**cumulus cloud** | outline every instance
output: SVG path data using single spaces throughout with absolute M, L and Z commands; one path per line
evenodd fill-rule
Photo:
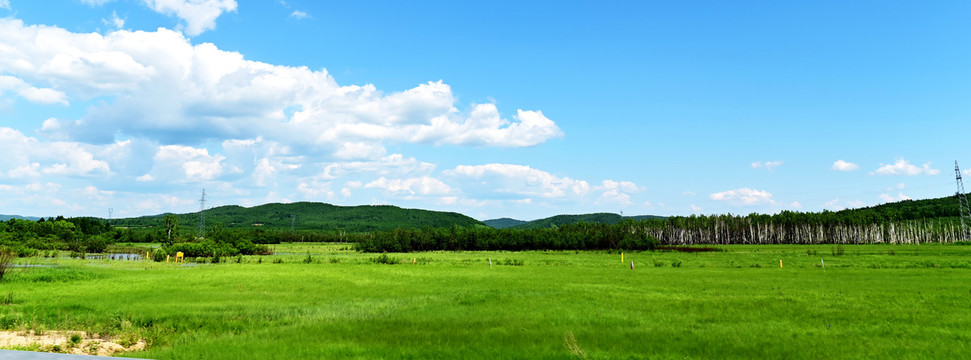
M 382 177 L 363 186 L 368 189 L 373 188 L 380 189 L 395 194 L 418 195 L 444 195 L 449 194 L 452 190 L 449 186 L 440 180 L 426 176 L 425 177 L 404 179 L 389 179 Z
M 504 164 L 493 163 L 484 165 L 461 165 L 453 169 L 445 171 L 444 175 L 460 178 L 469 178 L 477 181 L 470 183 L 470 188 L 477 184 L 483 187 L 489 192 L 512 194 L 531 197 L 552 198 L 561 198 L 569 196 L 584 196 L 592 190 L 588 182 L 581 180 L 575 180 L 568 177 L 559 177 L 544 171 L 522 165 Z
M 832 165 L 832 169 L 836 171 L 854 171 L 859 169 L 859 165 L 849 162 L 842 160 L 838 160 Z
M 10 128 L 0 127 L 0 154 L 0 172 L 5 173 L 10 178 L 24 178 L 37 177 L 44 174 L 66 176 L 84 176 L 110 173 L 110 166 L 105 160 L 97 159 L 92 150 L 96 147 L 68 142 L 55 142 L 43 144 L 35 138 L 29 137 L 18 131 Z
M 226 157 L 219 155 L 210 155 L 207 149 L 202 149 L 177 145 L 169 145 L 160 147 L 153 160 L 154 166 L 149 176 L 154 180 L 161 180 L 179 182 L 195 182 L 211 180 L 223 174 L 224 169 L 221 163 Z
M 468 111 L 457 110 L 451 87 L 441 81 L 429 82 L 401 92 L 385 93 L 370 85 L 339 86 L 326 70 L 275 65 L 247 60 L 239 53 L 224 51 L 209 43 L 194 45 L 180 33 L 164 29 L 151 32 L 118 30 L 107 34 L 80 34 L 49 26 L 28 26 L 15 19 L 0 19 L 0 73 L 6 73 L 10 83 L 33 101 L 65 103 L 72 98 L 108 97 L 114 100 L 94 106 L 80 119 L 52 119 L 45 127 L 45 136 L 88 142 L 112 142 L 117 136 L 149 138 L 166 145 L 197 145 L 212 140 L 263 138 L 304 148 L 314 153 L 339 159 L 376 158 L 384 155 L 384 145 L 389 142 L 468 146 L 517 147 L 533 146 L 563 135 L 559 127 L 541 112 L 519 109 L 511 119 L 503 117 L 494 104 L 477 104 Z
M 911 164 L 907 160 L 899 159 L 893 164 L 883 164 L 875 171 L 869 174 L 874 175 L 939 175 L 940 170 L 931 168 L 931 163 L 926 163 L 919 167 Z
M 9 0 L 0 0 L 0 8 L 9 9 L 7 10 L 11 9 L 10 5 Z
M 216 26 L 215 21 L 219 16 L 226 12 L 235 12 L 238 6 L 235 0 L 144 0 L 146 4 L 155 11 L 164 14 L 176 16 L 185 22 L 186 35 L 194 36 L 206 31 L 215 29 Z
M 754 169 L 764 169 L 768 171 L 773 171 L 776 167 L 780 166 L 785 162 L 781 161 L 770 161 L 760 162 L 753 162 L 750 166 Z
M 635 183 L 627 181 L 604 180 L 601 186 L 597 187 L 597 189 L 602 191 L 600 198 L 598 199 L 598 203 L 614 203 L 626 205 L 632 204 L 631 198 L 631 194 L 643 191 L 644 189 L 636 185 Z
M 711 194 L 710 199 L 718 201 L 728 201 L 737 204 L 742 205 L 775 204 L 772 194 L 766 191 L 747 188 L 740 188 L 738 189 L 730 190 Z
M 21 79 L 12 76 L 0 75 L 0 97 L 2 97 L 4 92 L 11 91 L 31 102 L 42 104 L 56 104 L 69 105 L 66 95 L 62 92 L 48 88 L 39 88 L 31 86 Z

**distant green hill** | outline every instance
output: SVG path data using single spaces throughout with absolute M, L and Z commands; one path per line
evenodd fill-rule
M 493 228 L 501 229 L 504 228 L 508 228 L 528 223 L 526 221 L 513 219 L 511 218 L 501 218 L 488 220 L 483 221 L 484 224 Z
M 23 219 L 32 221 L 36 221 L 40 219 L 39 217 L 28 217 L 16 215 L 0 215 L 0 221 L 6 221 L 12 219 Z
M 220 224 L 227 228 L 255 228 L 280 230 L 290 229 L 292 223 L 295 230 L 341 230 L 351 232 L 363 232 L 387 230 L 398 228 L 447 227 L 454 225 L 462 227 L 485 226 L 480 222 L 467 216 L 452 212 L 443 212 L 415 209 L 405 209 L 390 205 L 368 206 L 338 206 L 324 203 L 299 202 L 287 204 L 274 203 L 247 208 L 233 205 L 214 208 L 206 210 L 205 217 L 206 224 Z M 151 216 L 112 220 L 112 225 L 124 227 L 145 227 L 160 226 L 166 214 Z M 180 227 L 187 228 L 198 226 L 201 216 L 197 213 L 177 214 Z
M 639 220 L 656 219 L 664 219 L 660 216 L 646 215 L 625 217 L 618 214 L 610 213 L 593 213 L 591 214 L 569 215 L 557 215 L 552 217 L 526 222 L 522 222 L 505 227 L 520 229 L 547 228 L 582 222 L 593 223 L 615 224 L 627 219 Z M 483 223 L 496 228 L 502 228 L 492 224 L 512 224 L 513 219 L 504 218 L 502 219 L 488 220 Z

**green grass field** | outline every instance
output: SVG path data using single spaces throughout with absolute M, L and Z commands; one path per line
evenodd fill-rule
M 847 358 L 962 358 L 971 352 L 971 246 L 918 245 L 798 246 L 724 246 L 719 253 L 642 252 L 625 254 L 602 252 L 449 252 L 387 254 L 399 263 L 391 265 L 371 261 L 380 255 L 353 252 L 347 244 L 281 244 L 274 249 L 279 255 L 243 258 L 243 263 L 192 264 L 32 258 L 31 263 L 58 263 L 58 267 L 13 268 L 0 284 L 0 327 L 8 329 L 83 330 L 149 340 L 148 350 L 123 356 L 163 359 L 322 358 L 679 358 L 775 358 L 798 359 Z

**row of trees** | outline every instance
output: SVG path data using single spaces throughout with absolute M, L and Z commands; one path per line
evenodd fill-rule
M 121 235 L 116 231 L 112 231 L 110 227 L 92 218 L 68 218 L 58 217 L 33 221 L 21 219 L 11 219 L 5 222 L 0 222 L 0 246 L 10 249 L 19 256 L 30 256 L 35 255 L 40 251 L 61 250 L 79 252 L 103 252 L 114 238 Z
M 813 214 L 784 212 L 777 215 L 766 215 L 754 214 L 747 216 L 724 215 L 706 216 L 674 217 L 662 220 L 651 220 L 641 223 L 647 233 L 657 238 L 664 244 L 680 245 L 689 244 L 808 244 L 831 243 L 848 244 L 881 243 L 901 244 L 937 242 L 948 243 L 967 239 L 970 228 L 963 230 L 958 218 L 942 218 L 892 221 L 886 219 L 870 222 L 858 222 L 855 218 L 844 221 L 831 214 Z
M 449 228 L 396 229 L 391 231 L 375 232 L 358 240 L 357 249 L 366 252 L 401 252 L 447 250 L 505 250 L 510 251 L 535 250 L 651 250 L 659 246 L 659 241 L 648 233 L 642 222 L 630 220 L 616 224 L 590 223 L 569 224 L 554 228 L 540 229 L 498 229 L 478 227 L 472 228 L 453 227 Z

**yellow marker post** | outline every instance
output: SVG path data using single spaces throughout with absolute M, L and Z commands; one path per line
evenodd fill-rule
M 779 263 L 780 261 L 780 268 L 783 268 L 783 262 L 780 258 Z
M 624 263 L 624 253 L 621 253 L 621 262 Z
M 166 262 L 168 263 L 170 259 L 170 257 L 168 254 L 166 257 Z

